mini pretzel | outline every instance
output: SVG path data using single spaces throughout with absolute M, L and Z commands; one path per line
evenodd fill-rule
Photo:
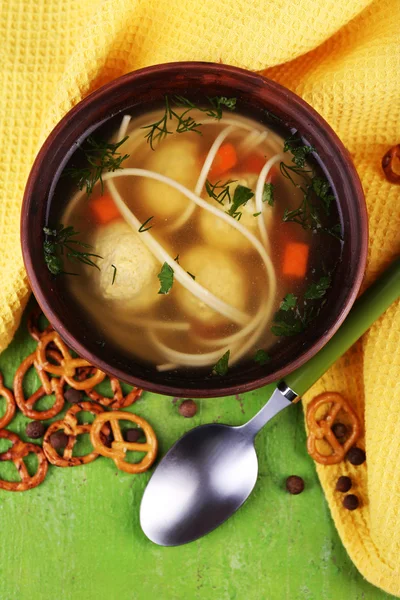
M 342 461 L 347 452 L 354 444 L 359 437 L 361 432 L 360 424 L 356 414 L 350 405 L 341 394 L 333 392 L 327 392 L 321 394 L 312 400 L 307 407 L 306 419 L 309 430 L 309 434 L 307 440 L 307 448 L 308 452 L 315 461 L 327 465 L 335 464 Z M 344 444 L 339 443 L 332 430 L 335 419 L 341 409 L 346 412 L 350 418 L 351 424 L 351 434 Z M 316 440 L 327 440 L 332 449 L 332 455 L 327 455 L 321 454 L 316 447 Z M 331 405 L 325 417 L 321 419 L 316 419 L 316 414 L 319 408 L 327 404 Z
M 14 391 L 16 403 L 23 414 L 31 419 L 40 420 L 44 420 L 52 418 L 59 414 L 64 406 L 64 395 L 63 393 L 64 379 L 52 378 L 50 380 L 44 370 L 39 369 L 36 360 L 36 352 L 25 358 L 18 368 L 14 378 Z M 24 377 L 31 366 L 35 366 L 42 385 L 26 400 L 23 389 Z M 33 409 L 39 399 L 46 395 L 50 395 L 55 393 L 55 404 L 49 409 L 40 411 Z M 57 352 L 53 350 L 47 350 L 49 356 L 55 360 L 60 361 L 62 356 Z
M 133 404 L 142 395 L 143 391 L 142 389 L 134 387 L 125 397 L 124 395 L 119 380 L 113 377 L 109 377 L 114 397 L 110 398 L 103 396 L 93 389 L 87 391 L 86 394 L 93 401 L 97 402 L 103 406 L 109 407 L 113 410 L 119 410 L 127 407 Z
M 120 411 L 113 412 L 105 412 L 97 416 L 92 425 L 90 436 L 92 444 L 96 452 L 104 456 L 111 458 L 119 469 L 132 474 L 145 472 L 152 465 L 156 458 L 158 447 L 157 439 L 154 431 L 148 422 L 136 415 L 128 412 Z M 145 443 L 128 442 L 123 439 L 118 420 L 127 420 L 137 424 L 144 432 L 146 439 Z M 100 435 L 102 429 L 105 423 L 110 424 L 114 439 L 111 443 L 111 447 L 107 447 L 102 441 Z M 125 460 L 125 455 L 127 451 L 147 452 L 144 458 L 138 463 L 130 463 Z
M 82 381 L 77 381 L 74 377 L 78 368 L 83 367 L 92 367 L 89 362 L 84 359 L 78 358 L 72 358 L 68 348 L 57 332 L 53 331 L 40 338 L 36 352 L 36 361 L 38 366 L 38 370 L 43 370 L 54 375 L 63 376 L 66 382 L 75 389 L 80 390 L 86 390 L 92 388 L 101 382 L 105 378 L 106 374 L 97 368 L 93 376 Z M 47 360 L 47 348 L 50 343 L 54 343 L 62 355 L 59 365 L 54 365 Z
M 0 430 L 0 438 L 7 439 L 12 442 L 12 446 L 7 451 L 0 454 L 0 461 L 12 461 L 15 465 L 21 478 L 21 482 L 13 482 L 0 480 L 0 488 L 9 491 L 24 491 L 36 487 L 43 482 L 47 473 L 48 465 L 44 452 L 40 446 L 30 443 L 23 442 L 16 434 L 4 429 Z M 22 459 L 31 453 L 36 453 L 38 460 L 38 467 L 35 475 L 30 476 L 26 466 Z
M 4 386 L 3 382 L 3 378 L 0 372 L 0 397 L 3 397 L 6 401 L 6 410 L 4 415 L 0 419 L 0 429 L 5 428 L 12 420 L 15 414 L 16 409 L 16 405 L 14 396 L 12 392 Z
M 34 340 L 38 342 L 41 336 L 46 334 L 53 330 L 52 326 L 48 325 L 42 332 L 39 328 L 38 323 L 39 318 L 42 313 L 41 307 L 37 304 L 33 309 L 28 318 L 27 325 L 28 330 L 31 336 Z
M 77 440 L 78 435 L 89 433 L 93 424 L 79 424 L 77 418 L 77 413 L 84 411 L 91 412 L 94 416 L 103 412 L 102 407 L 88 402 L 82 402 L 73 405 L 66 413 L 64 419 L 52 423 L 45 433 L 43 441 L 43 449 L 47 458 L 51 464 L 60 467 L 73 467 L 92 462 L 98 457 L 99 453 L 95 451 L 83 456 L 72 456 L 73 449 Z M 70 438 L 62 456 L 59 455 L 55 448 L 51 445 L 50 436 L 60 430 L 64 430 L 65 434 Z
M 400 174 L 396 173 L 393 168 L 396 158 L 399 162 L 400 158 L 400 144 L 392 147 L 384 156 L 382 160 L 382 167 L 385 174 L 387 180 L 392 183 L 396 184 L 400 184 Z

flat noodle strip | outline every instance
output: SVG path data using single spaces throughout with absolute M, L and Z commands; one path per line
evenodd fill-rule
M 150 331 L 149 336 L 154 345 L 166 359 L 183 366 L 201 367 L 210 365 L 215 363 L 230 347 L 219 348 L 218 350 L 202 354 L 194 354 L 181 352 L 168 347 L 155 336 L 154 332 Z

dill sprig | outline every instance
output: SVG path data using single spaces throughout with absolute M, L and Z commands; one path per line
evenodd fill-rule
M 205 187 L 208 195 L 220 204 L 224 206 L 228 203 L 230 205 L 228 210 L 226 210 L 227 214 L 228 214 L 239 221 L 243 213 L 237 209 L 244 205 L 255 195 L 249 188 L 240 184 L 236 186 L 232 199 L 230 188 L 229 186 L 238 180 L 229 180 L 224 183 L 218 180 L 216 184 L 211 184 L 209 180 L 206 180 Z
M 78 250 L 77 246 L 88 249 L 92 248 L 91 245 L 72 238 L 80 234 L 71 226 L 65 227 L 61 224 L 53 229 L 46 227 L 43 228 L 46 238 L 43 244 L 44 257 L 48 270 L 54 275 L 64 274 L 75 275 L 79 275 L 76 273 L 72 273 L 64 271 L 64 257 L 70 261 L 75 263 L 79 262 L 96 268 L 100 270 L 100 267 L 91 258 L 104 258 L 96 254 L 84 251 Z
M 219 120 L 222 116 L 223 106 L 234 111 L 236 104 L 236 98 L 216 97 L 208 99 L 210 106 L 204 108 L 198 106 L 188 99 L 182 96 L 177 95 L 171 99 L 165 95 L 165 103 L 164 112 L 160 119 L 149 125 L 143 126 L 142 129 L 147 129 L 148 133 L 145 136 L 152 150 L 155 149 L 154 145 L 173 133 L 182 133 L 191 131 L 201 135 L 201 131 L 202 123 L 196 121 L 189 113 L 194 109 L 200 110 L 210 117 Z M 181 108 L 186 108 L 180 115 L 171 105 Z
M 207 178 L 205 185 L 206 191 L 209 196 L 223 206 L 227 202 L 230 204 L 232 201 L 229 188 L 230 184 L 234 183 L 238 180 L 227 180 L 224 184 L 220 179 L 213 185 Z
M 152 220 L 154 217 L 155 216 L 150 216 L 145 222 L 141 224 L 140 229 L 139 227 L 138 232 L 142 233 L 150 230 L 153 226 L 154 225 L 148 225 Z
M 314 146 L 304 145 L 301 139 L 296 133 L 285 140 L 283 151 L 290 151 L 292 155 L 293 166 L 284 162 L 280 162 L 280 169 L 281 173 L 285 178 L 289 179 L 291 183 L 302 191 L 303 197 L 298 207 L 292 210 L 284 209 L 283 222 L 292 222 L 301 225 L 303 229 L 315 231 L 322 231 L 341 240 L 341 226 L 339 223 L 334 226 L 329 228 L 324 226 L 321 214 L 321 208 L 327 217 L 330 212 L 330 208 L 335 199 L 328 181 L 325 177 L 316 176 L 312 169 L 308 168 L 305 161 L 308 155 L 317 151 Z M 321 201 L 317 204 L 315 201 L 315 197 Z
M 97 182 L 100 181 L 101 189 L 103 195 L 104 187 L 102 176 L 104 172 L 113 172 L 122 168 L 121 163 L 128 158 L 128 154 L 122 155 L 118 150 L 123 143 L 127 140 L 129 136 L 125 136 L 122 140 L 116 143 L 111 143 L 100 140 L 96 140 L 90 135 L 85 141 L 81 149 L 83 152 L 88 165 L 81 167 L 73 167 L 65 169 L 63 175 L 71 177 L 76 183 L 80 190 L 86 188 L 86 194 L 90 197 Z
M 113 270 L 112 285 L 114 285 L 116 277 L 117 269 L 117 267 L 113 264 L 110 266 L 114 269 Z
M 177 106 L 186 107 L 190 109 L 196 109 L 204 113 L 211 118 L 218 120 L 222 118 L 223 111 L 223 107 L 227 108 L 231 111 L 235 110 L 236 106 L 236 98 L 218 97 L 206 97 L 210 105 L 209 107 L 200 107 L 195 104 L 186 98 L 178 95 L 175 95 L 174 99 Z

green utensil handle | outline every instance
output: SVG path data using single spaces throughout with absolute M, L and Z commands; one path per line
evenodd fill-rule
M 400 297 L 400 256 L 391 265 L 364 293 L 356 302 L 344 322 L 335 334 L 319 352 L 302 366 L 284 378 L 285 383 L 300 396 L 312 386 L 328 369 L 333 363 L 353 345 L 388 308 L 392 303 Z

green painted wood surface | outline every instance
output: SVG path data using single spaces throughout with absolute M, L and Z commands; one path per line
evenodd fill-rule
M 312 462 L 305 452 L 305 436 L 301 406 L 295 405 L 282 413 L 258 435 L 259 477 L 255 491 L 247 503 L 225 524 L 207 537 L 186 546 L 175 548 L 161 548 L 150 543 L 140 530 L 138 514 L 140 499 L 149 475 L 132 476 L 118 471 L 110 460 L 101 458 L 89 465 L 70 469 L 50 468 L 46 481 L 37 489 L 19 494 L 0 491 L 0 600 L 49 600 L 56 597 L 65 600 L 178 600 L 182 599 L 251 600 L 301 599 L 306 600 L 382 600 L 390 596 L 368 584 L 353 566 L 337 535 Z M 195 425 L 214 421 L 239 424 L 252 417 L 265 400 L 262 390 L 237 398 L 199 400 L 200 410 L 194 419 L 185 419 L 179 415 L 173 399 L 148 393 L 134 406 L 135 411 L 150 421 L 159 435 L 161 456 L 178 437 Z M 23 323 L 12 345 L 0 357 L 0 369 L 5 375 L 6 385 L 11 386 L 16 365 L 34 348 Z M 306 491 L 298 496 L 291 496 L 284 491 L 284 479 L 291 474 L 298 474 L 306 480 Z M 20 414 L 9 427 L 25 439 L 24 430 L 27 419 Z M 0 463 L 0 478 L 10 468 Z

